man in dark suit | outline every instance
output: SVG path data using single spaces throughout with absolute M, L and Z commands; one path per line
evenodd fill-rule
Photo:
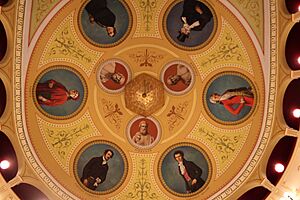
M 196 0 L 184 0 L 183 9 L 182 16 L 181 14 L 181 19 L 183 22 L 183 26 L 180 30 L 178 35 L 177 38 L 179 41 L 184 42 L 185 40 L 189 35 L 191 31 L 192 30 L 197 31 L 201 31 L 205 26 L 211 19 L 213 15 L 207 6 L 201 2 Z
M 113 37 L 114 37 L 116 33 L 116 29 L 114 26 L 116 20 L 116 16 L 115 15 L 107 6 L 107 1 L 105 0 L 91 0 L 86 6 L 85 8 L 89 15 L 89 19 L 92 24 L 95 22 L 100 26 L 106 28 L 106 29 L 108 36 Z
M 95 190 L 99 185 L 105 181 L 106 177 L 109 167 L 107 163 L 109 159 L 113 157 L 114 153 L 111 149 L 106 149 L 104 152 L 102 157 L 94 157 L 85 165 L 81 179 L 81 181 L 84 185 L 90 189 Z
M 174 157 L 175 159 L 178 163 L 178 167 L 179 173 L 183 178 L 186 184 L 186 193 L 191 193 L 196 191 L 203 186 L 205 182 L 201 177 L 202 173 L 202 169 L 195 164 L 194 162 L 185 160 L 184 157 L 184 153 L 181 151 L 179 150 L 174 152 Z

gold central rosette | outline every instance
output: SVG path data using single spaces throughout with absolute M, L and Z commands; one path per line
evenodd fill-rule
M 125 87 L 125 103 L 127 108 L 132 111 L 140 115 L 147 116 L 148 116 L 155 112 L 164 106 L 164 90 L 163 83 L 157 79 L 147 74 L 144 73 L 139 75 L 128 83 Z

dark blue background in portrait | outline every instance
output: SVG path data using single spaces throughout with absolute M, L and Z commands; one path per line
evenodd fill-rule
M 95 22 L 92 24 L 90 23 L 88 14 L 86 10 L 87 9 L 83 9 L 81 20 L 82 29 L 89 38 L 96 43 L 101 45 L 112 44 L 116 42 L 123 37 L 129 27 L 129 14 L 128 14 L 126 9 L 122 3 L 118 0 L 107 0 L 107 7 L 115 14 L 116 18 L 115 26 L 116 28 L 116 35 L 113 37 L 109 37 L 107 33 L 105 28 L 100 26 Z
M 84 166 L 88 163 L 88 161 L 94 157 L 101 157 L 106 149 L 110 149 L 114 152 L 114 156 L 108 162 L 109 169 L 106 178 L 106 180 L 102 183 L 100 185 L 96 190 L 97 191 L 105 191 L 111 189 L 118 184 L 121 180 L 124 174 L 125 167 L 124 165 L 124 161 L 119 151 L 118 151 L 113 147 L 107 144 L 95 144 L 90 146 L 85 150 L 83 152 L 80 156 L 79 161 L 78 159 L 77 171 L 79 179 L 81 178 Z
M 166 22 L 167 27 L 167 31 L 169 35 L 173 40 L 176 43 L 183 46 L 190 47 L 195 47 L 205 42 L 213 32 L 214 22 L 214 17 L 209 21 L 201 31 L 194 31 L 192 29 L 189 38 L 186 38 L 185 42 L 181 42 L 176 38 L 179 34 L 179 32 L 183 25 L 183 23 L 181 19 L 181 15 L 183 10 L 183 1 L 178 3 L 172 8 L 168 14 Z
M 243 87 L 249 87 L 250 85 L 243 77 L 236 75 L 223 75 L 214 80 L 209 87 L 207 91 L 206 98 L 206 102 L 211 113 L 217 118 L 223 121 L 229 122 L 233 122 L 241 119 L 247 115 L 250 112 L 251 108 L 250 106 L 244 106 L 241 111 L 238 115 L 234 115 L 229 112 L 222 104 L 214 104 L 210 103 L 209 98 L 212 93 L 215 93 L 222 94 L 228 89 L 233 89 Z M 238 104 L 234 106 L 238 107 Z
M 207 180 L 208 176 L 208 163 L 202 153 L 193 147 L 189 146 L 179 146 L 181 147 L 177 147 L 169 152 L 167 154 L 163 159 L 162 164 L 161 170 L 162 176 L 166 184 L 169 188 L 175 192 L 185 194 L 186 192 L 186 187 L 185 182 L 183 178 L 179 173 L 178 168 L 178 164 L 173 155 L 175 151 L 179 150 L 183 151 L 184 155 L 184 157 L 187 161 L 191 161 L 193 162 L 202 169 L 202 173 L 201 178 L 205 181 Z
M 61 105 L 54 106 L 40 105 L 44 111 L 50 114 L 50 115 L 59 116 L 66 116 L 71 114 L 77 110 L 80 106 L 83 100 L 84 94 L 84 87 L 79 77 L 73 72 L 69 70 L 63 69 L 55 69 L 50 71 L 49 71 L 44 74 L 39 81 L 40 83 L 44 83 L 48 80 L 52 79 L 64 85 L 68 91 L 69 90 L 74 89 L 78 91 L 80 95 L 79 99 L 75 101 L 73 100 L 69 100 L 65 103 Z

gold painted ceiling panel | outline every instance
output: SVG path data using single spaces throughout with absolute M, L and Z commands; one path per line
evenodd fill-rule
M 263 148 L 262 136 L 268 140 L 268 131 L 261 132 L 265 125 L 262 117 L 266 106 L 265 85 L 265 74 L 255 40 L 247 31 L 248 30 L 231 8 L 235 6 L 251 25 L 262 43 L 263 17 L 263 2 L 256 2 L 259 8 L 254 17 L 244 1 L 227 2 L 225 6 L 219 1 L 179 0 L 175 1 L 143 0 L 84 1 L 75 0 L 55 5 L 54 1 L 45 8 L 42 17 L 46 26 L 37 33 L 33 51 L 28 50 L 21 37 L 16 38 L 17 44 L 15 62 L 15 105 L 16 126 L 19 134 L 19 138 L 28 161 L 43 182 L 61 199 L 226 199 L 244 183 L 255 166 Z M 24 6 L 30 3 L 20 1 L 18 9 L 18 24 L 22 24 L 16 36 L 22 36 L 26 30 L 24 20 L 35 20 L 35 24 L 30 26 L 30 32 L 35 31 L 42 19 L 35 19 L 42 2 L 32 1 L 32 10 L 24 11 Z M 240 177 L 241 170 L 247 174 Z M 159 105 L 151 105 L 154 101 Z
M 232 4 L 246 20 L 251 28 L 255 32 L 256 36 L 260 43 L 263 49 L 264 43 L 264 29 L 265 31 L 264 24 L 265 26 L 264 19 L 264 1 L 262 0 L 229 0 Z

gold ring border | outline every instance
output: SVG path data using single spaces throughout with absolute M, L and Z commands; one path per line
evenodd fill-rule
M 257 107 L 257 104 L 259 101 L 256 87 L 250 78 L 240 72 L 234 71 L 230 71 L 226 72 L 222 72 L 218 73 L 211 78 L 206 85 L 204 91 L 203 89 L 202 99 L 206 113 L 215 121 L 218 123 L 225 125 L 237 125 L 242 123 L 249 119 L 252 114 L 253 114 Z M 223 75 L 235 75 L 244 78 L 254 90 L 254 105 L 251 109 L 249 113 L 245 115 L 242 119 L 235 121 L 224 121 L 219 119 L 213 114 L 210 111 L 207 104 L 206 97 L 207 91 L 212 82 Z
M 128 174 L 128 162 L 125 154 L 121 148 L 115 144 L 111 142 L 104 140 L 95 140 L 84 145 L 78 152 L 75 158 L 75 160 L 73 170 L 74 175 L 76 179 L 76 180 L 83 189 L 88 192 L 91 193 L 98 195 L 101 195 L 108 194 L 116 190 L 122 185 Z M 104 144 L 109 145 L 116 149 L 120 154 L 123 159 L 124 163 L 124 173 L 120 181 L 114 186 L 110 189 L 105 191 L 94 191 L 89 189 L 81 183 L 80 179 L 77 172 L 78 160 L 80 156 L 83 152 L 85 150 L 89 147 L 95 144 Z
M 182 143 L 178 143 L 171 146 L 166 149 L 162 155 L 159 160 L 159 166 L 157 170 L 158 170 L 159 177 L 161 181 L 161 182 L 167 191 L 176 196 L 181 197 L 190 197 L 195 196 L 202 192 L 208 185 L 211 180 L 212 176 L 212 163 L 206 152 L 200 147 L 195 144 L 187 142 L 180 142 Z M 170 189 L 165 182 L 163 178 L 161 170 L 162 164 L 162 162 L 164 158 L 169 152 L 178 147 L 182 147 L 180 146 L 185 146 L 192 147 L 199 151 L 203 155 L 207 162 L 208 166 L 208 175 L 207 179 L 202 187 L 195 192 L 187 194 L 184 194 L 176 192 Z
M 89 1 L 88 0 L 80 7 L 79 11 L 79 15 L 77 17 L 77 21 L 79 29 L 81 33 L 86 40 L 93 45 L 101 48 L 105 48 L 114 47 L 118 45 L 125 40 L 128 36 L 132 29 L 132 21 L 133 17 L 128 5 L 124 0 L 118 0 L 125 8 L 128 14 L 128 20 L 129 24 L 128 25 L 127 30 L 123 36 L 117 41 L 113 43 L 109 44 L 103 44 L 97 43 L 87 36 L 84 31 L 81 22 L 81 16 L 85 7 Z
M 171 44 L 180 49 L 189 51 L 193 51 L 198 50 L 202 48 L 212 41 L 213 37 L 215 36 L 218 24 L 217 17 L 217 16 L 212 6 L 205 0 L 201 0 L 201 2 L 205 4 L 210 10 L 212 12 L 214 23 L 213 21 L 214 25 L 213 30 L 207 40 L 200 44 L 194 47 L 189 47 L 181 45 L 177 43 L 172 39 L 168 33 L 167 28 L 167 17 L 171 9 L 177 4 L 183 1 L 184 0 L 177 0 L 168 6 L 168 7 L 163 17 L 163 22 L 162 27 L 163 25 L 163 31 L 166 37 L 169 41 Z
M 32 90 L 32 94 L 34 102 L 34 103 L 40 112 L 44 114 L 46 116 L 52 119 L 56 119 L 63 120 L 71 118 L 75 116 L 82 110 L 86 103 L 88 92 L 88 90 L 86 82 L 82 75 L 79 72 L 73 68 L 68 66 L 56 65 L 58 66 L 53 66 L 48 68 L 44 70 L 38 75 L 36 79 Z M 84 89 L 83 99 L 81 105 L 72 113 L 68 115 L 64 116 L 58 116 L 52 115 L 43 110 L 42 108 L 37 101 L 36 93 L 36 89 L 38 82 L 41 78 L 44 75 L 48 72 L 54 70 L 58 70 L 56 69 L 61 69 L 68 70 L 72 72 L 80 79 Z

